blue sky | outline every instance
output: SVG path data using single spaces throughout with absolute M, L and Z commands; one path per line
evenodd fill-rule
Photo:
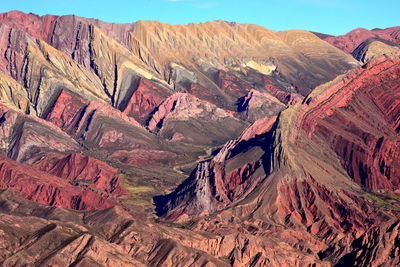
M 357 27 L 363 27 L 368 29 L 377 28 L 383 28 L 400 25 L 400 0 L 275 0 L 161 0 L 33 0 L 1 0 L 0 7 L 0 12 L 6 12 L 12 10 L 19 10 L 25 12 L 30 12 L 41 15 L 50 14 L 60 15 L 73 14 L 85 17 L 96 18 L 111 22 L 133 22 L 139 20 L 157 20 L 168 23 L 177 24 L 185 24 L 191 22 L 201 22 L 220 19 L 242 23 L 254 23 L 275 30 L 303 29 L 337 35 L 345 33 Z

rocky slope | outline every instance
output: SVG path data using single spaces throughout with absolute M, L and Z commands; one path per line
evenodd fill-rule
M 149 121 L 148 127 L 151 131 L 156 132 L 160 135 L 169 140 L 183 140 L 187 142 L 194 142 L 207 145 L 213 145 L 224 144 L 223 140 L 237 136 L 238 132 L 243 132 L 245 124 L 233 116 L 231 113 L 219 108 L 212 104 L 201 100 L 190 94 L 184 93 L 176 93 L 168 98 L 158 107 L 156 112 L 151 117 Z M 226 125 L 222 130 L 220 125 Z M 207 124 L 207 129 L 202 126 Z M 284 107 L 285 106 L 278 101 L 279 104 Z M 279 112 L 277 109 L 275 112 Z
M 359 61 L 365 64 L 372 60 L 381 56 L 396 57 L 400 57 L 400 48 L 393 43 L 386 41 L 382 39 L 369 39 L 359 45 L 352 53 L 353 57 Z

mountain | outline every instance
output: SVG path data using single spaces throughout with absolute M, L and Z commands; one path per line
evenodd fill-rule
M 171 194 L 155 198 L 158 214 L 168 220 L 183 221 L 195 218 L 192 228 L 197 231 L 203 231 L 221 235 L 233 234 L 244 243 L 236 245 L 237 251 L 230 255 L 232 262 L 245 263 L 244 255 L 239 251 L 247 251 L 247 257 L 262 265 L 277 260 L 270 257 L 267 249 L 272 241 L 279 242 L 279 236 L 288 236 L 292 230 L 298 232 L 298 236 L 291 236 L 288 243 L 317 260 L 328 260 L 336 264 L 345 263 L 349 266 L 380 263 L 390 259 L 391 265 L 400 261 L 395 239 L 385 244 L 385 249 L 394 252 L 391 256 L 383 254 L 376 258 L 368 254 L 372 249 L 383 250 L 384 237 L 357 249 L 365 258 L 357 256 L 349 247 L 353 246 L 351 236 L 369 235 L 368 230 L 376 228 L 374 235 L 379 234 L 379 226 L 389 224 L 393 227 L 399 227 L 399 202 L 400 165 L 399 152 L 400 140 L 399 129 L 400 59 L 392 60 L 383 58 L 328 84 L 318 87 L 300 104 L 293 105 L 281 113 L 272 125 L 252 134 L 252 138 L 241 138 L 227 143 L 213 159 L 200 163 L 190 176 Z M 248 251 L 249 244 L 258 244 L 260 256 Z M 367 244 L 369 237 L 362 237 Z
M 400 27 L 391 27 L 393 28 L 381 29 L 377 29 L 369 30 L 362 28 L 358 28 L 353 30 L 346 34 L 338 36 L 326 36 L 319 34 L 321 38 L 347 53 L 351 53 L 360 45 L 364 42 L 370 39 L 382 39 L 390 42 L 396 45 L 400 45 Z
M 300 30 L 278 32 L 255 25 L 220 21 L 183 25 L 171 25 L 153 21 L 119 24 L 73 16 L 41 16 L 13 11 L 0 15 L 0 262 L 2 266 L 343 266 L 400 265 L 399 239 L 400 191 L 400 62 L 398 50 L 398 27 L 381 30 L 356 30 L 344 36 L 332 36 Z

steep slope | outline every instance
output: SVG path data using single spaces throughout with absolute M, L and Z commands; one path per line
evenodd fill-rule
M 160 135 L 169 140 L 184 140 L 187 142 L 195 142 L 200 144 L 213 145 L 224 143 L 223 140 L 236 137 L 244 129 L 245 123 L 237 119 L 231 114 L 224 110 L 210 103 L 201 100 L 187 93 L 177 93 L 166 99 L 158 108 L 156 112 L 152 115 L 148 126 L 151 131 L 156 132 Z M 222 130 L 220 125 L 226 125 Z M 206 129 L 202 125 L 207 125 Z
M 27 93 L 21 85 L 13 79 L 4 73 L 0 72 L 0 103 L 4 105 L 9 106 L 28 114 L 31 113 L 35 113 L 35 111 L 32 107 L 32 105 L 29 100 Z
M 174 167 L 194 163 L 203 151 L 208 151 L 211 145 L 220 144 L 239 135 L 244 126 L 258 118 L 254 114 L 260 110 L 268 110 L 268 116 L 275 116 L 285 106 L 299 101 L 312 87 L 354 67 L 356 62 L 348 56 L 305 31 L 278 33 L 253 25 L 242 25 L 218 21 L 196 25 L 192 24 L 175 26 L 154 22 L 140 22 L 129 24 L 115 24 L 73 16 L 41 16 L 14 11 L 0 15 L 1 88 L 3 104 L 27 114 L 44 119 L 63 131 L 77 147 L 68 151 L 57 151 L 57 156 L 46 154 L 55 150 L 47 147 L 43 141 L 40 150 L 32 150 L 30 144 L 35 142 L 30 139 L 17 139 L 11 151 L 4 151 L 14 159 L 37 166 L 49 161 L 53 162 L 73 154 L 86 154 L 115 167 L 121 172 L 132 176 L 139 172 L 144 176 L 153 176 L 142 164 L 162 166 L 159 173 L 169 173 L 172 180 L 179 180 L 181 173 L 176 173 Z M 191 119 L 166 122 L 163 128 L 156 130 L 158 137 L 143 128 L 148 125 L 161 106 L 176 93 L 188 93 L 196 97 L 200 103 L 208 103 L 226 115 L 222 121 L 210 123 L 205 116 L 196 121 L 196 125 L 190 124 Z M 275 96 L 276 108 L 270 109 L 254 97 L 258 91 Z M 174 111 L 174 118 L 186 117 L 183 107 Z M 217 123 L 226 123 L 232 126 L 223 131 Z M 26 145 L 18 144 L 19 140 L 30 140 Z M 298 79 L 297 67 L 305 79 Z M 34 136 L 40 136 L 40 126 Z M 248 102 L 241 103 L 242 99 L 247 97 Z M 25 146 L 29 149 L 20 152 Z M 307 66 L 314 66 L 309 71 Z M 193 43 L 198 44 L 194 50 Z
M 252 138 L 227 143 L 212 160 L 200 163 L 190 177 L 171 194 L 155 198 L 158 214 L 169 220 L 194 220 L 193 229 L 225 235 L 245 232 L 248 236 L 242 242 L 260 242 L 259 249 L 252 252 L 248 263 L 261 252 L 258 263 L 268 259 L 264 237 L 286 236 L 290 230 L 296 231 L 297 238 L 292 237 L 286 242 L 304 252 L 335 263 L 352 264 L 362 261 L 347 245 L 351 245 L 368 259 L 362 262 L 400 262 L 400 256 L 395 250 L 399 232 L 394 232 L 397 237 L 388 237 L 380 233 L 387 224 L 398 228 L 399 202 L 398 197 L 400 161 L 398 157 L 400 149 L 399 122 L 400 107 L 399 96 L 400 61 L 381 58 L 367 66 L 329 84 L 317 88 L 303 103 L 291 107 L 282 113 L 269 131 L 258 134 L 243 134 Z M 243 264 L 244 256 L 230 254 L 232 262 Z M 376 250 L 394 251 L 377 255 L 368 254 L 370 245 Z M 356 245 L 358 236 L 365 245 Z M 238 251 L 247 250 L 246 246 L 238 246 Z M 391 240 L 384 245 L 384 240 Z
M 204 74 L 215 73 L 215 70 L 255 70 L 266 75 L 277 69 L 290 83 L 296 84 L 303 93 L 322 81 L 313 73 L 318 73 L 327 80 L 331 78 L 327 71 L 317 67 L 323 65 L 332 72 L 338 73 L 350 68 L 354 62 L 349 58 L 328 46 L 324 42 L 320 42 L 317 37 L 310 33 L 304 31 L 274 32 L 255 25 L 243 25 L 221 21 L 206 23 L 174 26 L 153 22 L 138 22 L 132 34 L 132 38 L 149 50 L 155 61 L 159 62 L 159 72 L 169 74 L 168 64 L 172 59 L 172 63 L 178 63 L 187 72 L 193 71 L 200 84 L 207 88 L 213 85 L 204 80 Z M 304 72 L 304 80 L 294 79 L 294 74 L 288 66 L 296 67 Z M 313 66 L 313 70 L 308 70 L 304 67 L 307 63 Z M 318 62 L 322 58 L 319 53 L 324 53 L 324 62 Z M 214 91 L 214 93 L 220 94 L 225 92 Z M 206 59 L 201 54 L 206 54 Z
M 1 155 L 0 159 L 1 185 L 0 189 L 5 190 L 11 188 L 18 192 L 27 199 L 40 203 L 79 210 L 84 210 L 103 209 L 116 205 L 108 200 L 106 196 L 95 192 L 89 188 L 73 186 L 64 180 L 48 174 L 15 162 Z
M 268 116 L 274 116 L 286 106 L 299 101 L 316 85 L 327 81 L 357 65 L 352 58 L 306 31 L 275 32 L 255 25 L 243 25 L 219 21 L 200 24 L 170 25 L 157 22 L 138 22 L 130 24 L 114 24 L 73 16 L 41 16 L 14 11 L 0 15 L 1 86 L 4 104 L 49 121 L 70 136 L 93 157 L 132 173 L 141 163 L 168 166 L 194 162 L 202 151 L 206 151 L 212 146 L 223 143 L 232 138 L 237 138 L 245 125 L 263 116 L 253 115 L 260 111 L 268 110 Z M 214 105 L 229 118 L 210 124 L 205 115 L 194 124 L 187 120 L 175 120 L 186 116 L 183 107 L 175 110 L 174 121 L 167 120 L 162 129 L 154 130 L 160 137 L 154 136 L 141 126 L 148 126 L 155 116 L 161 113 L 156 111 L 176 93 L 188 93 L 202 102 Z M 258 92 L 274 96 L 273 105 L 263 105 Z M 233 126 L 222 131 L 217 123 L 225 123 Z M 15 87 L 15 93 L 10 93 L 10 86 Z M 163 139 L 173 139 L 169 143 Z
M 249 121 L 254 122 L 260 119 L 278 114 L 282 110 L 287 107 L 282 103 L 275 97 L 268 93 L 263 93 L 255 90 L 251 90 L 248 94 L 240 99 L 238 105 L 238 110 L 240 113 L 240 115 Z

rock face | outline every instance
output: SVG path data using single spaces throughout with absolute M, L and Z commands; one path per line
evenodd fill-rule
M 130 98 L 125 100 L 128 103 L 121 102 L 119 108 L 125 114 L 136 119 L 143 124 L 144 124 L 149 120 L 149 116 L 171 93 L 164 89 L 164 90 L 154 84 L 150 81 L 143 78 L 140 78 L 138 82 L 137 88 L 133 87 L 134 90 Z
M 329 144 L 330 149 L 336 153 L 350 177 L 359 183 L 373 191 L 385 191 L 398 192 L 400 170 L 398 165 L 399 159 L 399 120 L 400 104 L 398 100 L 400 92 L 400 78 L 399 59 L 393 60 L 382 58 L 347 76 L 343 82 L 339 83 L 328 90 L 336 91 L 334 97 L 330 97 L 330 105 L 313 106 L 313 93 L 306 101 L 315 111 L 314 113 L 308 112 L 306 117 L 300 122 L 309 137 L 317 142 Z M 337 127 L 340 121 L 343 127 L 340 131 Z M 319 95 L 319 99 L 323 99 L 323 95 Z
M 206 144 L 210 145 L 219 143 L 227 137 L 232 137 L 237 136 L 237 133 L 243 131 L 245 124 L 236 118 L 230 113 L 210 103 L 201 100 L 187 93 L 176 93 L 164 101 L 157 109 L 149 121 L 148 127 L 151 131 L 155 132 L 167 139 L 172 140 L 184 140 L 187 142 L 195 142 L 201 144 Z M 222 130 L 220 125 L 227 125 Z M 207 125 L 206 129 L 202 125 Z M 277 109 L 271 112 L 277 112 Z M 282 106 L 284 105 L 277 101 Z
M 1 176 L 1 189 L 4 190 L 10 188 L 12 188 L 26 198 L 33 201 L 45 204 L 80 210 L 104 209 L 113 205 L 113 203 L 104 197 L 89 189 L 75 187 L 64 180 L 48 174 L 45 172 L 41 172 L 10 160 L 4 157 L 1 157 Z
M 353 57 L 359 61 L 363 63 L 367 63 L 372 60 L 379 57 L 384 56 L 392 57 L 392 58 L 396 57 L 400 57 L 400 48 L 395 45 L 395 44 L 388 42 L 384 40 L 369 39 L 361 44 L 352 52 Z
M 238 110 L 241 114 L 243 116 L 248 120 L 253 122 L 264 117 L 272 116 L 277 114 L 286 107 L 277 99 L 273 96 L 267 93 L 262 93 L 255 90 L 251 90 L 247 95 L 240 99 L 238 106 Z
M 254 25 L 218 21 L 185 25 L 170 25 L 152 21 L 141 21 L 129 24 L 116 24 L 73 16 L 41 16 L 14 11 L 0 14 L 0 266 L 337 266 L 399 265 L 400 167 L 400 62 L 398 56 L 398 28 L 368 31 L 358 30 L 341 37 L 328 36 L 300 30 L 277 32 Z
M 332 79 L 338 74 L 355 67 L 356 63 L 352 58 L 322 41 L 314 35 L 305 31 L 274 32 L 255 25 L 243 25 L 221 21 L 199 24 L 175 26 L 154 22 L 139 22 L 131 24 L 114 24 L 72 16 L 39 16 L 17 12 L 9 12 L 1 15 L 2 50 L 4 57 L 2 68 L 11 74 L 18 81 L 29 78 L 33 97 L 38 94 L 35 80 L 41 77 L 43 83 L 43 73 L 26 74 L 26 64 L 39 64 L 51 69 L 55 66 L 60 67 L 57 75 L 69 76 L 71 72 L 84 72 L 78 75 L 82 78 L 69 86 L 75 89 L 86 86 L 92 94 L 123 110 L 140 77 L 153 81 L 163 88 L 159 93 L 163 98 L 170 89 L 190 90 L 191 87 L 201 86 L 204 92 L 194 96 L 218 103 L 215 98 L 224 99 L 225 105 L 245 94 L 242 83 L 252 84 L 257 77 L 267 76 L 279 71 L 280 76 L 289 83 L 294 85 L 301 94 L 306 94 L 315 86 Z M 224 78 L 234 82 L 234 76 L 241 76 L 239 82 L 241 89 L 228 88 Z M 52 48 L 62 52 L 55 57 L 45 57 L 54 53 Z M 254 74 L 240 81 L 249 72 Z M 33 39 L 44 40 L 38 45 Z M 40 84 L 43 94 L 46 85 Z M 29 53 L 28 57 L 23 56 L 26 49 Z

